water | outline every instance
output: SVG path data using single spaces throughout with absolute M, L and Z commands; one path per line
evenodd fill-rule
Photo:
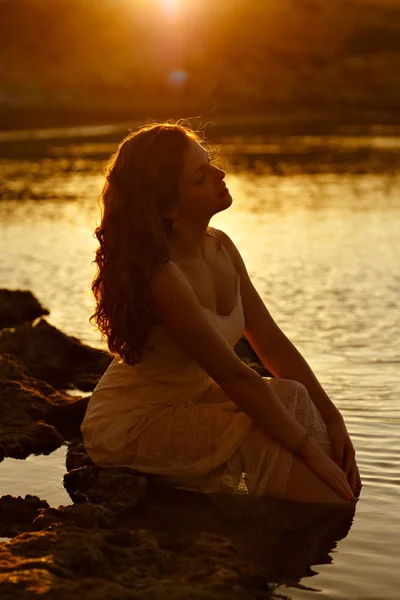
M 212 224 L 227 231 L 241 252 L 256 287 L 276 321 L 303 354 L 344 417 L 355 448 L 364 485 L 350 532 L 330 554 L 331 564 L 313 565 L 313 578 L 304 577 L 300 584 L 318 591 L 287 586 L 283 592 L 291 599 L 312 598 L 398 599 L 399 595 L 400 501 L 400 323 L 398 304 L 400 289 L 400 240 L 400 166 L 394 158 L 400 145 L 400 138 L 304 138 L 273 140 L 232 138 L 226 141 L 225 164 L 230 167 L 226 179 L 235 202 L 230 209 L 214 218 Z M 30 289 L 51 312 L 48 322 L 90 344 L 101 348 L 100 338 L 88 321 L 93 308 L 90 287 L 96 243 L 92 236 L 99 214 L 96 200 L 101 188 L 104 157 L 116 147 L 113 139 L 97 141 L 48 142 L 42 156 L 0 159 L 2 199 L 0 203 L 0 267 L 1 287 Z M 36 493 L 54 506 L 70 502 L 62 486 L 65 447 L 46 457 L 31 457 L 24 462 L 7 459 L 0 465 L 0 495 Z M 324 161 L 308 161 L 308 149 L 319 149 Z M 279 151 L 283 156 L 277 173 L 276 162 L 270 160 Z M 345 149 L 347 163 L 341 154 L 334 154 L 334 148 Z M 306 159 L 292 161 L 294 147 L 296 156 Z

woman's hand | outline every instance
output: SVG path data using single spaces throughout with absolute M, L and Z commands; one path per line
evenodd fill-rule
M 343 418 L 339 412 L 334 418 L 325 423 L 328 435 L 332 445 L 333 455 L 333 460 L 346 474 L 350 485 L 353 491 L 362 487 L 360 476 L 355 458 L 355 451 L 349 435 Z
M 307 445 L 302 452 L 302 457 L 309 468 L 332 488 L 338 494 L 347 500 L 351 500 L 355 501 L 355 496 L 344 472 L 335 463 L 315 439 L 311 437 Z

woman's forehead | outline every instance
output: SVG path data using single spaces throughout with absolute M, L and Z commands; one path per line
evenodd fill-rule
M 196 170 L 208 160 L 208 154 L 206 150 L 196 141 L 192 139 L 189 139 L 189 143 L 185 153 L 184 162 L 184 166 L 183 175 L 189 176 L 193 174 Z

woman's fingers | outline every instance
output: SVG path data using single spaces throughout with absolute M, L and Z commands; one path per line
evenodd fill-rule
M 351 487 L 353 491 L 356 489 L 357 485 L 357 473 L 358 471 L 357 466 L 355 461 L 354 460 L 348 475 L 348 480 Z
M 344 450 L 343 463 L 342 469 L 349 477 L 355 461 L 355 450 L 349 437 L 346 442 Z
M 355 500 L 355 496 L 353 491 L 350 485 L 348 484 L 347 479 L 343 482 L 344 487 L 344 489 L 343 487 L 347 499 Z
M 342 470 L 347 476 L 348 482 L 352 490 L 360 489 L 362 485 L 356 461 L 355 456 L 355 451 L 352 443 L 349 437 L 346 442 L 344 450 Z
M 356 465 L 356 487 L 359 489 L 361 489 L 363 485 L 361 480 L 360 475 L 357 464 Z
M 356 500 L 352 489 L 343 470 L 337 465 L 335 463 L 321 447 L 317 444 L 311 444 L 308 451 L 303 458 L 308 466 L 313 471 L 322 479 L 338 494 L 346 500 Z
M 362 485 L 363 486 L 360 476 L 359 472 L 358 472 L 357 483 L 358 486 L 361 490 Z M 358 468 L 357 470 L 358 471 Z
M 347 500 L 355 498 L 352 488 L 351 488 L 346 476 L 342 469 L 335 464 L 333 464 L 333 469 L 329 472 L 329 476 L 326 478 L 326 482 L 341 496 Z
M 345 474 L 341 468 L 335 465 L 335 470 L 336 480 L 340 487 L 341 494 L 348 499 L 349 497 L 354 500 L 355 498 L 353 490 Z
M 346 468 L 343 468 L 343 472 L 347 473 L 348 481 L 353 491 L 357 489 L 361 489 L 362 485 L 360 476 L 357 464 L 355 458 L 355 454 L 349 469 L 347 465 L 346 464 Z M 348 468 L 348 472 L 346 469 Z

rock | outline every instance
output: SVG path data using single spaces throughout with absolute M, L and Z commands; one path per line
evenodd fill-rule
M 0 329 L 8 327 L 13 327 L 27 321 L 33 321 L 37 318 L 49 314 L 48 310 L 40 305 L 40 304 L 30 291 L 25 291 L 17 290 L 13 291 L 5 289 L 0 289 Z
M 55 403 L 50 407 L 49 412 L 46 417 L 46 421 L 52 425 L 63 435 L 66 440 L 71 440 L 75 438 L 81 438 L 80 426 L 83 420 L 84 415 L 86 411 L 89 399 L 88 397 L 72 397 L 66 394 L 68 401 Z
M 225 494 L 220 506 L 216 500 L 217 494 L 212 494 L 213 500 L 208 495 L 168 486 L 155 485 L 150 474 L 141 473 L 127 467 L 103 467 L 86 462 L 91 462 L 81 442 L 75 441 L 69 447 L 66 461 L 69 471 L 64 477 L 64 485 L 73 502 L 99 504 L 111 509 L 115 515 L 114 525 L 136 529 L 141 527 L 165 532 L 173 535 L 210 529 L 225 535 L 230 529 L 229 523 L 223 523 L 220 519 L 228 519 L 236 517 Z
M 206 495 L 169 486 L 154 485 L 150 474 L 142 473 L 126 467 L 103 467 L 93 464 L 87 454 L 82 442 L 74 441 L 69 446 L 66 459 L 68 473 L 64 475 L 64 485 L 73 502 L 99 504 L 109 507 L 116 515 L 115 524 L 125 527 L 154 529 L 173 534 L 195 531 L 210 527 L 217 531 L 225 531 L 226 528 L 218 523 L 221 512 L 225 517 L 228 511 L 224 503 L 222 510 Z
M 80 435 L 80 425 L 88 400 L 80 397 L 72 397 L 65 393 L 55 390 L 47 383 L 31 377 L 28 371 L 19 361 L 8 355 L 0 356 L 0 436 L 1 442 L 0 457 L 25 458 L 32 453 L 39 453 L 48 454 L 62 445 L 64 441 Z
M 64 475 L 64 485 L 73 502 L 83 502 L 87 501 L 98 504 L 103 503 L 111 503 L 115 502 L 123 504 L 127 509 L 131 509 L 137 505 L 144 497 L 146 492 L 147 482 L 146 477 L 127 467 L 110 467 L 108 468 L 95 465 L 79 467 Z
M 68 446 L 66 458 L 66 468 L 68 472 L 81 467 L 86 466 L 94 465 L 93 461 L 90 458 L 81 440 L 73 440 Z
M 121 511 L 121 505 L 114 505 L 108 506 L 88 502 L 81 504 L 75 504 L 68 506 L 60 506 L 56 508 L 50 507 L 43 507 L 26 528 L 25 530 L 36 531 L 42 530 L 60 523 L 68 523 L 79 527 L 83 527 L 89 529 L 108 529 L 113 527 L 115 523 L 116 517 Z
M 45 380 L 57 389 L 64 389 L 75 386 L 84 385 L 86 391 L 94 388 L 100 378 L 112 360 L 112 356 L 108 353 L 83 344 L 76 338 L 68 336 L 60 331 L 42 318 L 37 324 L 24 324 L 16 327 L 12 330 L 6 330 L 0 333 L 0 354 L 13 354 L 27 366 L 32 375 L 38 379 Z
M 39 499 L 31 506 L 21 506 L 28 500 L 7 498 L 1 499 L 9 509 L 0 511 L 0 530 L 6 535 L 14 535 L 22 531 L 41 531 L 43 538 L 28 538 L 35 541 L 29 551 L 32 564 L 39 564 L 36 541 L 40 550 L 49 532 L 84 530 L 85 536 L 73 533 L 76 541 L 75 553 L 90 564 L 99 553 L 114 563 L 106 546 L 93 548 L 94 556 L 87 557 L 85 549 L 81 555 L 80 539 L 93 540 L 96 532 L 108 541 L 127 547 L 138 532 L 145 531 L 147 540 L 152 539 L 152 549 L 156 547 L 154 540 L 162 540 L 162 547 L 177 553 L 177 561 L 187 554 L 192 557 L 199 570 L 189 577 L 198 583 L 206 576 L 213 577 L 207 566 L 218 565 L 228 554 L 235 563 L 228 567 L 237 573 L 245 560 L 255 562 L 248 568 L 257 580 L 261 571 L 263 586 L 266 581 L 297 581 L 310 574 L 310 565 L 329 562 L 329 552 L 347 533 L 354 517 L 354 506 L 340 505 L 336 507 L 306 503 L 296 503 L 263 497 L 252 498 L 244 496 L 240 498 L 221 494 L 208 495 L 172 487 L 155 485 L 129 468 L 107 468 L 86 466 L 72 470 L 68 475 L 68 487 L 73 488 L 81 503 L 55 508 L 41 505 Z M 65 567 L 74 547 L 66 548 L 67 556 L 60 555 L 52 542 L 48 552 L 54 555 L 55 567 L 52 562 L 49 570 Z M 146 571 L 156 558 L 143 546 L 143 553 L 137 555 L 137 568 Z M 175 594 L 175 586 L 187 574 L 187 566 L 184 562 L 178 575 L 172 574 L 170 594 Z M 50 588 L 55 598 L 63 598 L 56 579 L 52 579 Z M 105 586 L 114 580 L 106 563 L 103 571 Z M 2 586 L 2 552 L 0 544 L 0 595 L 10 588 Z M 12 587 L 18 600 L 24 592 L 25 579 L 21 578 L 21 588 Z M 25 569 L 26 561 L 21 568 L 18 563 L 12 563 L 13 574 L 18 576 Z M 95 598 L 98 591 L 92 580 L 85 592 Z M 255 586 L 253 598 L 263 598 L 258 595 L 264 588 Z M 130 574 L 122 570 L 119 577 L 125 580 Z M 29 585 L 33 585 L 33 574 L 27 573 Z M 74 578 L 78 575 L 68 568 L 69 576 Z M 209 562 L 202 564 L 205 556 L 209 556 Z M 12 511 L 12 502 L 16 503 L 16 510 Z M 245 589 L 249 591 L 248 584 L 251 579 L 246 581 Z M 13 581 L 20 582 L 17 576 Z M 187 547 L 188 539 L 192 545 Z
M 83 374 L 76 373 L 73 379 L 74 386 L 80 391 L 85 392 L 93 391 L 97 384 L 99 380 L 102 373 L 100 375 L 97 371 L 96 373 L 81 373 Z
M 15 356 L 4 354 L 0 356 L 0 380 L 8 381 L 9 380 L 20 380 L 25 379 L 31 376 L 26 366 L 19 360 Z
M 17 429 L 10 429 L 8 426 L 5 431 L 0 427 L 2 442 L 1 453 L 2 451 L 2 458 L 7 457 L 18 459 L 25 459 L 31 454 L 49 454 L 58 448 L 64 443 L 64 439 L 54 428 L 42 422 L 38 422 L 31 425 L 21 423 Z
M 0 597 L 4 600 L 73 600 L 77 597 L 93 600 L 98 598 L 106 600 L 163 600 L 170 598 L 176 600 L 259 600 L 271 598 L 271 586 L 262 567 L 237 560 L 235 547 L 229 542 L 212 534 L 203 533 L 180 539 L 174 539 L 166 535 L 141 529 L 136 531 L 121 529 L 92 531 L 62 523 L 46 531 L 23 533 L 8 543 L 0 545 Z
M 0 537 L 12 537 L 28 529 L 33 521 L 42 509 L 49 509 L 48 503 L 44 500 L 39 499 L 37 496 L 27 495 L 24 498 L 20 497 L 14 497 L 10 495 L 5 495 L 0 498 Z
M 23 498 L 6 495 L 0 498 L 0 537 L 13 537 L 25 531 L 39 531 L 60 523 L 67 523 L 90 529 L 102 528 L 107 529 L 114 527 L 118 516 L 123 514 L 128 510 L 126 506 L 116 502 L 105 504 L 96 504 L 88 502 L 53 508 L 45 500 L 41 500 L 37 496 L 27 495 Z
M 44 420 L 52 401 L 44 396 L 30 382 L 29 388 L 23 381 L 8 381 L 0 380 L 0 431 L 2 451 L 2 456 L 8 456 L 14 458 L 25 458 L 32 453 L 42 453 L 47 454 L 61 446 L 64 441 L 63 436 L 53 427 L 47 424 Z
M 203 494 L 166 485 L 155 485 L 151 476 L 123 467 L 77 466 L 85 463 L 87 455 L 82 443 L 74 442 L 69 451 L 71 455 L 67 460 L 68 467 L 76 467 L 64 476 L 64 485 L 74 502 L 100 503 L 114 513 L 111 527 L 121 527 L 135 530 L 141 528 L 162 532 L 173 537 L 204 531 L 212 532 L 233 542 L 241 557 L 246 560 L 250 559 L 266 566 L 275 577 L 277 573 L 295 579 L 306 575 L 310 564 L 317 564 L 325 560 L 325 554 L 319 550 L 322 540 L 328 540 L 333 548 L 336 541 L 344 536 L 351 524 L 355 506 L 340 505 L 336 507 L 306 503 L 295 503 L 272 497 L 222 494 Z M 285 561 L 290 553 L 290 561 Z

